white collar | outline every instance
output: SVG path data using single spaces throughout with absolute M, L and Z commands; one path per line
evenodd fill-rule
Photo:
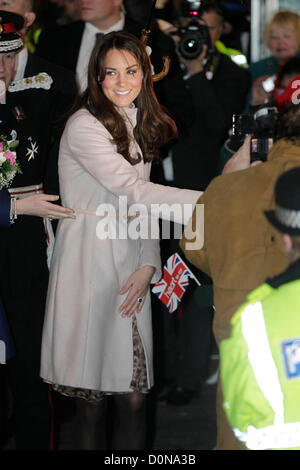
M 24 78 L 25 70 L 28 58 L 28 50 L 25 46 L 17 55 L 16 64 L 16 73 L 14 79 L 15 80 L 20 80 Z
M 101 30 L 96 27 L 90 23 L 89 22 L 85 22 L 85 30 L 86 32 L 92 34 L 90 35 L 95 35 L 95 34 L 100 32 L 104 34 L 106 34 L 113 31 L 118 31 L 123 30 L 125 22 L 125 16 L 123 12 L 120 12 L 121 18 L 120 20 L 109 28 L 105 30 Z
M 125 16 L 121 11 L 121 19 L 107 30 L 105 31 L 101 31 L 90 23 L 86 22 L 85 25 L 80 47 L 77 61 L 76 70 L 76 75 L 78 87 L 81 93 L 84 91 L 87 85 L 87 75 L 88 65 L 92 50 L 95 44 L 95 39 L 96 33 L 101 32 L 105 34 L 112 31 L 118 31 L 124 29 L 125 20 Z

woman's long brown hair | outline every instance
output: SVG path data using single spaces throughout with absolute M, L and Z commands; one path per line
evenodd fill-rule
M 119 31 L 104 35 L 94 48 L 89 64 L 88 73 L 88 88 L 78 99 L 73 112 L 83 107 L 87 108 L 106 128 L 113 137 L 113 142 L 117 147 L 117 151 L 132 164 L 138 163 L 142 159 L 131 158 L 129 150 L 130 140 L 124 119 L 112 102 L 103 93 L 101 83 L 106 76 L 105 61 L 107 53 L 112 49 L 127 51 L 135 57 L 143 72 L 143 78 L 141 90 L 135 102 L 138 109 L 137 118 L 137 124 L 134 130 L 134 136 L 142 151 L 144 161 L 148 162 L 159 158 L 159 149 L 168 142 L 178 136 L 176 126 L 167 112 L 163 110 L 156 97 L 153 89 L 152 70 L 150 60 L 144 46 L 139 39 L 127 32 Z

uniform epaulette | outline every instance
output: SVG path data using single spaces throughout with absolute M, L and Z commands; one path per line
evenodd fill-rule
M 15 92 L 30 89 L 40 89 L 40 88 L 48 90 L 50 89 L 53 82 L 53 80 L 50 75 L 44 72 L 42 72 L 35 76 L 31 77 L 27 77 L 23 79 L 19 80 L 12 81 L 8 89 L 9 92 Z

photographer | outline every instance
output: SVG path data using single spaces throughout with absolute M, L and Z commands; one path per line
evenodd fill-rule
M 298 99 L 300 90 L 300 57 L 294 57 L 286 62 L 279 70 L 275 78 L 274 89 L 269 95 L 268 102 L 259 105 L 251 108 L 252 115 L 246 115 L 234 116 L 233 135 L 227 139 L 221 151 L 220 158 L 219 173 L 221 174 L 226 163 L 240 147 L 244 141 L 245 135 L 250 134 L 254 132 L 262 136 L 265 141 L 269 137 L 272 144 L 274 130 L 275 128 L 273 119 L 276 112 L 274 105 L 278 111 L 282 112 L 289 107 L 293 99 Z M 268 109 L 270 119 L 266 120 L 266 114 L 264 114 Z M 264 149 L 266 155 L 269 152 Z M 267 147 L 271 144 L 269 140 Z
M 228 56 L 218 52 L 214 45 L 223 32 L 223 22 L 222 11 L 216 1 L 197 2 L 185 0 L 181 3 L 181 13 L 180 22 L 183 27 L 174 30 L 171 34 L 175 42 L 180 61 L 186 72 L 186 88 L 190 95 L 194 106 L 194 120 L 187 135 L 181 138 L 172 148 L 172 158 L 174 174 L 174 182 L 176 186 L 204 190 L 217 173 L 220 149 L 226 137 L 227 132 L 231 124 L 232 114 L 243 109 L 248 90 L 248 72 L 235 64 Z M 164 325 L 166 343 L 172 335 L 178 338 L 178 360 L 173 352 L 175 347 L 166 348 L 172 352 L 167 369 L 175 372 L 169 379 L 172 385 L 166 396 L 167 403 L 178 406 L 190 402 L 199 391 L 209 372 L 209 356 L 213 345 L 211 339 L 212 308 L 210 300 L 212 296 L 210 279 L 197 273 L 202 286 L 191 288 L 182 303 L 183 316 L 172 330 L 172 325 Z M 165 323 L 175 323 L 177 319 L 173 316 L 164 319 Z M 171 243 L 170 254 L 178 249 L 177 245 Z
M 274 228 L 268 224 L 263 214 L 265 210 L 273 210 L 273 188 L 278 176 L 287 170 L 300 165 L 300 145 L 299 141 L 300 125 L 300 105 L 292 105 L 287 111 L 279 116 L 277 131 L 277 140 L 268 155 L 266 162 L 250 167 L 249 136 L 233 161 L 228 162 L 231 171 L 244 168 L 244 171 L 221 175 L 212 182 L 197 203 L 205 204 L 204 237 L 204 244 L 201 250 L 188 249 L 188 238 L 184 236 L 180 243 L 188 260 L 211 277 L 213 281 L 215 310 L 213 327 L 217 343 L 229 336 L 231 328 L 230 320 L 233 314 L 246 298 L 247 294 L 261 284 L 268 277 L 275 276 L 288 267 L 288 259 L 281 240 Z M 225 416 L 222 406 L 222 391 L 219 385 L 217 401 L 218 435 L 217 449 L 239 449 L 243 448 L 234 436 Z M 187 235 L 195 225 L 194 216 L 186 230 Z
M 187 136 L 181 139 L 173 148 L 174 181 L 176 185 L 204 190 L 211 180 L 216 176 L 220 150 L 231 124 L 232 115 L 242 111 L 249 88 L 249 79 L 248 72 L 237 65 L 230 59 L 215 48 L 215 43 L 221 36 L 223 29 L 223 22 L 222 11 L 216 1 L 195 2 L 184 0 L 181 5 L 182 16 L 179 20 L 186 30 L 179 29 L 171 34 L 176 43 L 180 61 L 187 73 L 186 78 L 186 86 L 192 98 L 195 110 L 195 118 Z M 192 21 L 190 13 L 193 12 Z

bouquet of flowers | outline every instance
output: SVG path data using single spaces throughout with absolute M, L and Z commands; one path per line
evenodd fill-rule
M 15 150 L 19 143 L 16 132 L 12 131 L 10 140 L 4 135 L 0 135 L 0 189 L 5 187 L 9 187 L 15 177 L 16 173 L 22 173 L 16 159 L 16 154 Z

